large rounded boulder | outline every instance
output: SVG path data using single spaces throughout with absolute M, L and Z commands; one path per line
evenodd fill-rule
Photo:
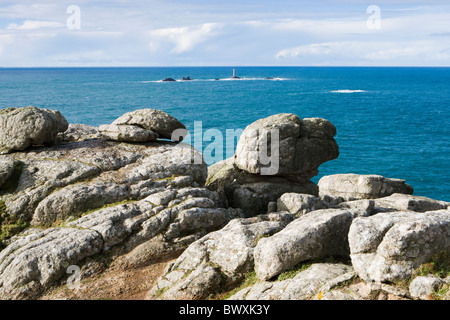
M 4 154 L 16 151 L 21 151 L 35 145 L 53 145 L 56 141 L 57 133 L 66 131 L 68 127 L 68 121 L 57 111 L 46 109 L 39 109 L 32 106 L 20 108 L 7 108 L 0 111 L 0 154 Z
M 111 125 L 122 126 L 134 126 L 156 133 L 159 138 L 168 139 L 173 139 L 172 135 L 177 130 L 186 130 L 186 127 L 179 120 L 163 111 L 154 109 L 141 109 L 126 113 L 115 120 Z M 186 131 L 184 135 L 188 134 Z M 181 137 L 177 137 L 178 140 Z
M 264 171 L 270 166 L 274 167 L 272 161 L 278 161 L 278 170 L 271 172 L 267 175 L 294 176 L 302 175 L 308 179 L 316 175 L 319 166 L 324 162 L 335 159 L 339 156 L 339 148 L 334 138 L 337 129 L 327 120 L 319 118 L 300 119 L 297 115 L 284 113 L 261 119 L 249 125 L 242 134 L 237 146 L 235 156 L 235 165 L 240 169 L 253 174 L 265 174 Z
M 318 168 L 324 162 L 335 159 L 339 156 L 339 148 L 334 138 L 337 129 L 327 120 L 320 118 L 301 119 L 295 114 L 282 113 L 258 120 L 246 127 L 238 141 L 234 157 L 208 167 L 207 187 L 221 194 L 221 205 L 242 209 L 247 216 L 266 213 L 270 202 L 276 202 L 281 195 L 293 192 L 318 196 L 318 186 L 309 179 L 318 174 Z

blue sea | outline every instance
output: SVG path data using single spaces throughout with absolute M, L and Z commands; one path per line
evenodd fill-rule
M 238 80 L 231 80 L 233 67 L 163 67 L 157 68 L 60 68 L 0 69 L 0 108 L 32 106 L 59 110 L 70 123 L 80 123 L 97 126 L 110 123 L 125 112 L 143 108 L 153 108 L 163 110 L 179 119 L 192 132 L 196 121 L 201 121 L 203 133 L 210 129 L 219 129 L 225 138 L 227 129 L 243 129 L 255 120 L 279 113 L 296 113 L 300 118 L 319 117 L 330 120 L 337 128 L 336 139 L 340 148 L 340 157 L 322 165 L 313 181 L 317 182 L 321 176 L 339 173 L 378 174 L 387 177 L 404 179 L 415 188 L 414 194 L 450 202 L 450 68 L 330 67 L 236 67 Z M 188 76 L 194 81 L 161 82 L 165 78 L 181 79 Z M 217 153 L 215 159 L 206 159 L 209 165 L 217 159 Z

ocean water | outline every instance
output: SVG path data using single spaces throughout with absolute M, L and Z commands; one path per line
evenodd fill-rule
M 171 68 L 56 68 L 0 69 L 0 108 L 32 106 L 59 110 L 70 123 L 80 123 L 97 126 L 109 123 L 126 112 L 142 108 L 153 108 L 163 110 L 180 119 L 193 134 L 195 123 L 201 122 L 201 135 L 211 129 L 218 129 L 226 138 L 226 129 L 243 129 L 255 120 L 279 113 L 295 113 L 301 118 L 320 117 L 330 120 L 337 128 L 336 139 L 340 148 L 340 157 L 322 165 L 313 181 L 317 182 L 324 175 L 339 173 L 379 174 L 387 177 L 404 179 L 415 188 L 414 194 L 450 202 L 450 68 L 294 67 L 239 67 L 235 70 L 242 79 L 232 81 L 232 67 L 175 67 Z M 174 82 L 161 82 L 165 77 L 180 79 L 189 75 L 194 81 Z M 221 155 L 217 153 L 206 159 L 209 164 L 219 159 Z M 209 146 L 206 140 L 202 148 Z

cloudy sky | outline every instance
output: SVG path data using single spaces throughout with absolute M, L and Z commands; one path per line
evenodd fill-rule
M 62 0 L 0 0 L 0 67 L 76 66 L 258 66 L 450 66 L 450 0 L 373 0 L 368 1 L 350 0 L 339 1 L 331 0 L 302 1 L 296 0 L 101 0 L 94 1 L 76 0 L 67 1 Z

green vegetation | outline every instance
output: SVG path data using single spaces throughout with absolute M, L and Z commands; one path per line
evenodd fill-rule
M 175 178 L 179 177 L 179 175 L 171 175 L 171 176 L 159 179 L 154 180 L 154 182 L 166 181 L 173 182 Z
M 280 281 L 281 281 L 294 278 L 297 274 L 301 272 L 306 270 L 312 265 L 311 262 L 303 262 L 298 264 L 289 270 L 282 273 L 278 276 L 277 280 Z
M 267 238 L 271 236 L 272 235 L 263 235 L 261 234 L 257 236 L 254 240 L 255 247 L 257 245 L 259 241 L 263 238 Z
M 435 256 L 427 262 L 422 264 L 418 269 L 416 269 L 411 280 L 419 276 L 423 276 L 432 275 L 437 277 L 444 278 L 450 276 L 450 254 L 445 252 Z M 441 300 L 445 297 L 450 289 L 450 284 L 445 283 L 437 290 L 430 297 L 430 299 Z
M 102 207 L 89 210 L 83 213 L 81 216 L 85 216 L 93 213 L 103 209 L 117 206 L 130 203 L 136 202 L 138 200 L 130 199 L 126 199 L 119 202 L 112 203 L 103 205 Z
M 6 205 L 4 201 L 2 200 L 0 200 L 0 220 L 5 214 L 6 216 Z
M 422 264 L 414 273 L 414 277 L 420 276 L 433 275 L 439 277 L 444 278 L 450 275 L 450 254 L 445 252 L 435 256 L 427 262 Z
M 4 201 L 0 200 L 0 249 L 3 249 L 5 246 L 4 241 L 19 233 L 28 227 L 29 223 L 21 219 L 17 219 L 8 215 L 6 211 L 6 205 Z
M 443 284 L 433 295 L 435 299 L 439 300 L 443 300 L 446 296 L 448 292 L 450 289 L 450 285 L 446 283 L 447 284 Z
M 260 280 L 258 279 L 255 271 L 252 272 L 247 274 L 246 275 L 241 285 L 227 293 L 226 295 L 221 298 L 224 300 L 226 300 L 239 291 L 255 284 Z
M 76 215 L 63 220 L 59 219 L 51 224 L 50 226 L 44 225 L 35 226 L 36 228 L 40 228 L 45 229 L 49 227 L 56 228 L 64 228 L 66 227 L 68 223 L 72 222 L 80 218 L 80 215 Z M 106 204 L 101 207 L 89 210 L 81 214 L 81 217 L 88 215 L 103 209 L 134 202 L 138 201 L 137 200 L 127 199 L 124 200 L 119 202 L 114 203 Z M 78 227 L 70 226 L 70 228 L 76 228 Z M 81 229 L 83 228 L 78 228 Z
M 411 283 L 416 277 L 432 275 L 438 277 L 442 279 L 450 275 L 450 255 L 445 252 L 441 254 L 433 256 L 430 260 L 420 265 L 407 280 L 403 280 L 395 282 L 394 285 L 398 286 L 405 289 L 408 289 Z M 438 300 L 443 299 L 449 290 L 449 284 L 444 284 L 433 294 L 429 298 Z
M 170 287 L 166 287 L 162 288 L 158 288 L 155 293 L 155 297 L 159 297 L 166 292 L 169 288 Z

